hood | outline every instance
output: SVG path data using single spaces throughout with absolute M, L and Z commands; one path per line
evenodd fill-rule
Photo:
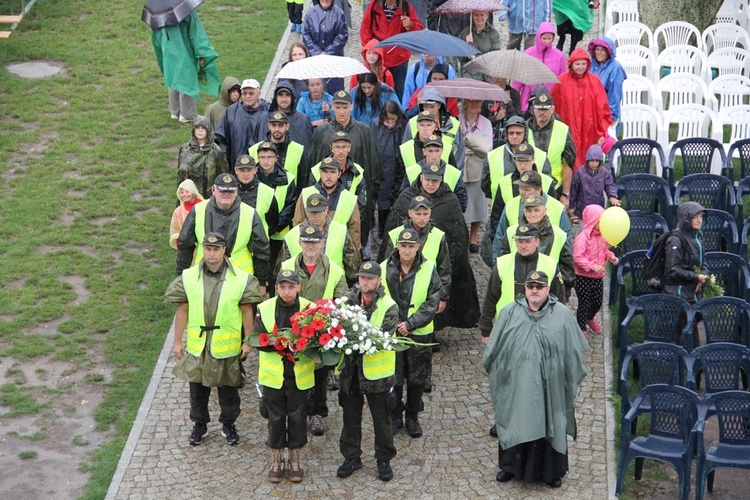
M 595 144 L 590 146 L 586 153 L 585 158 L 586 161 L 593 160 L 603 162 L 604 154 L 602 149 L 599 145 Z
M 549 48 L 554 46 L 554 44 L 548 47 L 543 44 L 541 40 L 541 35 L 549 33 L 555 35 L 556 33 L 555 27 L 549 22 L 546 21 L 541 23 L 538 29 L 535 40 L 535 46 L 538 52 L 542 54 Z
M 274 96 L 270 105 L 269 110 L 271 112 L 278 110 L 276 95 L 280 90 L 285 89 L 291 94 L 292 98 L 290 106 L 290 114 L 292 114 L 296 108 L 296 104 L 297 98 L 294 86 L 290 81 L 285 79 L 278 80 L 278 81 L 274 91 Z
M 199 193 L 195 184 L 191 179 L 187 179 L 179 184 L 176 193 L 179 201 L 179 193 L 180 189 L 184 189 L 190 192 L 195 195 L 197 200 L 204 200 L 203 196 Z
M 232 104 L 229 98 L 229 91 L 234 87 L 240 88 L 240 83 L 238 79 L 232 76 L 227 76 L 223 81 L 220 89 L 219 98 L 220 101 L 223 106 L 227 107 Z
M 440 93 L 438 89 L 430 87 L 424 87 L 420 96 L 420 101 L 433 101 L 441 103 L 443 106 L 444 110 L 446 105 L 446 100 Z
M 428 75 L 427 81 L 430 81 L 431 77 L 434 73 L 439 73 L 445 75 L 446 79 L 450 78 L 449 77 L 449 69 L 447 65 L 443 63 L 436 63 L 434 67 L 430 71 Z
M 582 216 L 584 227 L 583 232 L 590 235 L 593 230 L 595 226 L 599 221 L 603 212 L 604 212 L 604 208 L 598 205 L 592 204 L 586 206 L 582 212 Z
M 704 207 L 698 203 L 693 201 L 688 201 L 678 206 L 676 211 L 677 223 L 678 229 L 691 233 L 695 232 L 691 225 L 692 218 L 700 212 L 705 212 Z
M 361 53 L 361 57 L 363 62 L 367 67 L 367 63 L 365 57 L 365 53 L 369 50 L 375 52 L 379 55 L 381 63 L 382 64 L 384 60 L 385 56 L 385 52 L 383 48 L 374 48 L 374 46 L 378 44 L 379 40 L 372 38 L 367 44 L 363 46 Z
M 588 51 L 591 57 L 591 61 L 595 61 L 594 50 L 597 46 L 602 47 L 608 51 L 610 58 L 609 60 L 615 59 L 616 55 L 616 47 L 614 41 L 607 37 L 601 37 L 603 38 L 596 39 L 590 42 L 588 46 Z
M 191 131 L 191 137 L 190 142 L 191 146 L 198 147 L 193 131 L 197 126 L 202 126 L 207 129 L 206 145 L 203 147 L 210 149 L 214 141 L 214 129 L 213 125 L 210 120 L 206 116 L 198 115 L 193 122 L 193 125 Z
M 587 51 L 579 47 L 575 49 L 571 54 L 567 63 L 568 69 L 573 75 L 571 68 L 573 62 L 577 60 L 584 59 L 587 61 L 587 73 L 591 66 L 591 57 Z

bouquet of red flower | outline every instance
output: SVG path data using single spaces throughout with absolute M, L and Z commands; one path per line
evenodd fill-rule
M 267 347 L 272 346 L 279 355 L 294 363 L 296 362 L 297 353 L 305 349 L 308 343 L 308 339 L 295 334 L 293 330 L 287 329 L 280 330 L 276 324 L 274 324 L 273 332 L 268 333 L 252 334 L 248 336 L 248 340 L 249 344 L 255 347 Z

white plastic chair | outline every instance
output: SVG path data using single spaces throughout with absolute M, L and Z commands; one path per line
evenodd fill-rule
M 637 0 L 612 0 L 607 2 L 606 7 L 605 30 L 606 31 L 615 24 L 625 22 L 640 22 Z
M 639 22 L 621 22 L 614 25 L 606 31 L 606 36 L 614 41 L 616 47 L 627 45 L 642 45 L 645 36 L 646 41 L 646 46 L 653 51 L 654 43 L 653 33 L 648 26 Z
M 621 116 L 620 120 L 622 135 L 619 139 L 642 138 L 646 138 L 657 141 L 661 143 L 662 127 L 662 119 L 660 114 L 653 108 L 647 105 L 641 104 L 630 104 L 621 106 Z
M 667 143 L 661 143 L 665 150 L 670 150 L 674 143 L 668 141 L 671 125 L 676 125 L 677 133 L 675 141 L 688 138 L 697 137 L 712 138 L 722 142 L 722 134 L 717 115 L 709 108 L 705 106 L 697 104 L 684 104 L 682 105 L 673 107 L 664 113 L 663 129 L 664 137 Z
M 746 50 L 750 49 L 750 37 L 745 29 L 735 24 L 714 24 L 705 29 L 702 36 L 704 48 L 707 55 L 713 51 L 723 48 L 731 48 L 739 46 Z
M 719 139 L 723 144 L 726 152 L 732 144 L 738 140 L 750 138 L 750 105 L 742 105 L 724 108 L 720 111 L 718 117 L 720 129 L 724 136 L 724 128 L 728 127 L 730 132 L 728 142 L 723 142 L 723 137 Z
M 653 80 L 657 81 L 661 78 L 663 73 L 671 74 L 676 73 L 691 73 L 705 80 L 708 69 L 707 58 L 703 51 L 695 47 L 688 45 L 678 45 L 665 48 L 658 56 L 656 62 L 656 75 Z
M 655 78 L 655 73 L 656 57 L 650 49 L 641 45 L 625 45 L 617 47 L 616 59 L 623 67 L 628 76 L 635 75 L 643 76 L 653 81 Z
M 745 0 L 725 0 L 719 9 L 716 15 L 716 24 L 725 23 L 736 24 L 746 29 L 748 28 L 748 2 Z
M 654 31 L 654 44 L 651 48 L 658 54 L 665 49 L 673 46 L 690 45 L 702 50 L 703 45 L 701 33 L 695 26 L 689 23 L 681 21 L 671 21 L 663 24 Z
M 656 88 L 652 80 L 642 75 L 628 75 L 627 79 L 623 82 L 622 97 L 622 105 L 639 104 L 643 104 L 651 107 L 658 111 L 663 111 L 663 104 L 661 94 L 656 92 Z
M 698 76 L 688 73 L 672 73 L 662 78 L 657 84 L 656 89 L 658 94 L 662 99 L 663 109 L 666 110 L 672 107 L 684 104 L 705 104 L 709 94 L 707 86 L 704 80 Z
M 718 113 L 725 108 L 750 104 L 750 78 L 741 75 L 731 74 L 716 77 L 708 84 L 708 93 L 712 109 Z
M 719 76 L 730 74 L 735 74 L 750 77 L 750 51 L 734 47 L 728 47 L 716 50 L 708 56 L 706 65 L 707 77 L 710 78 L 714 75 Z

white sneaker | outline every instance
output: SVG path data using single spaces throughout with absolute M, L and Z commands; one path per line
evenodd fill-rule
M 190 123 L 191 121 L 181 115 L 179 117 L 179 122 L 184 123 Z
M 179 116 L 175 114 L 171 114 L 171 119 L 177 120 L 179 117 Z

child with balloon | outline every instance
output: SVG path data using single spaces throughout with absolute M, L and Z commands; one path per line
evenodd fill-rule
M 585 165 L 579 166 L 575 171 L 572 178 L 569 199 L 569 215 L 572 221 L 576 218 L 580 218 L 585 207 L 589 205 L 594 204 L 604 207 L 605 203 L 604 193 L 606 193 L 611 206 L 620 206 L 613 177 L 609 169 L 603 167 L 604 152 L 599 145 L 595 144 L 589 147 L 585 156 Z

